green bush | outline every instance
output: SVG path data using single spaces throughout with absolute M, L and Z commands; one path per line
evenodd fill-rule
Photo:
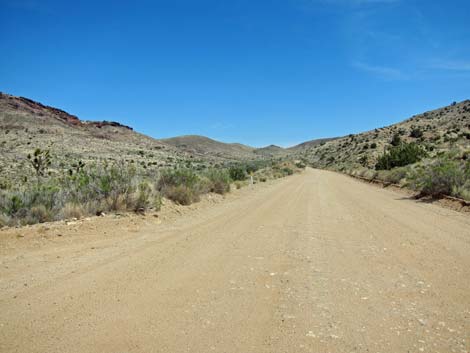
M 216 169 L 209 169 L 205 174 L 205 175 L 209 181 L 209 191 L 220 194 L 224 194 L 230 191 L 230 187 L 231 179 L 229 174 L 226 170 Z
M 287 167 L 283 167 L 282 170 L 283 174 L 286 175 L 293 175 L 294 173 L 294 172 L 291 168 Z
M 241 181 L 246 180 L 247 176 L 247 172 L 246 171 L 243 167 L 239 166 L 234 166 L 229 168 L 229 175 L 232 180 L 235 181 Z
M 422 158 L 426 156 L 426 151 L 418 145 L 414 143 L 404 143 L 390 149 L 383 155 L 379 158 L 375 166 L 376 170 L 389 170 L 396 167 L 404 166 L 415 163 L 422 159 Z
M 140 211 L 145 210 L 150 207 L 150 202 L 151 188 L 147 182 L 141 182 L 139 185 L 138 190 L 138 194 L 135 202 L 135 206 L 134 207 L 135 211 Z
M 444 195 L 450 195 L 459 196 L 459 194 L 470 181 L 470 163 L 463 164 L 445 157 L 442 157 L 428 165 L 422 167 L 415 171 L 412 177 L 412 186 L 419 191 L 420 191 L 423 196 L 431 196 L 436 197 Z
M 0 211 L 9 221 L 11 225 L 35 223 L 63 219 L 75 214 L 94 214 L 98 212 L 121 210 L 133 210 L 150 207 L 152 197 L 154 200 L 158 196 L 151 190 L 138 190 L 138 186 L 142 181 L 143 176 L 137 176 L 135 169 L 124 164 L 114 165 L 95 165 L 85 166 L 81 163 L 80 168 L 65 168 L 62 173 L 53 177 L 44 175 L 37 183 L 25 180 L 25 184 L 17 184 L 14 189 L 6 190 L 0 190 Z
M 158 190 L 162 191 L 166 188 L 176 186 L 183 185 L 189 188 L 196 189 L 200 181 L 199 177 L 193 170 L 186 168 L 182 168 L 173 170 L 171 169 L 163 170 L 160 175 L 157 185 Z
M 175 202 L 182 205 L 188 205 L 199 200 L 200 194 L 205 191 L 202 187 L 202 180 L 193 170 L 184 168 L 173 170 L 169 169 L 162 172 L 157 184 L 157 188 L 162 194 L 162 195 Z
M 418 128 L 413 128 L 415 129 L 412 129 L 410 133 L 410 137 L 417 138 L 419 138 L 423 136 L 423 134 L 422 130 Z
M 400 134 L 396 133 L 395 133 L 392 138 L 391 142 L 390 142 L 392 146 L 399 146 L 401 143 L 401 139 Z

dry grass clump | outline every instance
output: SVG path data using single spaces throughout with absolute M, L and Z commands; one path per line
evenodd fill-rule
M 83 205 L 79 205 L 74 203 L 69 202 L 64 205 L 64 206 L 62 210 L 62 213 L 60 217 L 64 219 L 80 219 L 84 217 L 84 215 L 88 213 L 86 209 Z

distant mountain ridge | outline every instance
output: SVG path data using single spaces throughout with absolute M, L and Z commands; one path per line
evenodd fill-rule
M 47 113 L 58 120 L 68 124 L 76 126 L 85 125 L 93 125 L 98 127 L 109 126 L 121 127 L 133 130 L 132 128 L 114 121 L 88 121 L 80 120 L 77 116 L 69 114 L 63 110 L 49 106 L 48 106 L 25 97 L 18 97 L 0 92 L 0 100 L 5 101 L 4 104 L 14 109 L 32 113 L 42 116 Z
M 245 158 L 250 158 L 248 159 L 256 158 L 255 152 L 256 148 L 237 143 L 226 143 L 214 140 L 205 136 L 193 135 L 187 135 L 170 138 L 162 139 L 158 140 L 188 153 L 202 155 L 213 155 L 222 157 Z

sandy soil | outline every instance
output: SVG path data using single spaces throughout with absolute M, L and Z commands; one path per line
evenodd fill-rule
M 470 352 L 470 216 L 408 199 L 401 194 L 371 186 L 345 176 L 324 171 L 308 170 L 302 174 L 235 193 L 222 200 L 206 200 L 197 206 L 158 217 L 107 217 L 64 224 L 54 224 L 0 232 L 0 352 L 361 352 Z M 177 212 L 187 213 L 175 218 Z

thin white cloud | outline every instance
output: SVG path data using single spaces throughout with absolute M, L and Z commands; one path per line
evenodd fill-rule
M 438 61 L 429 66 L 434 69 L 453 71 L 470 71 L 470 61 Z
M 401 70 L 394 68 L 384 66 L 380 66 L 368 64 L 363 62 L 355 62 L 351 65 L 355 68 L 360 70 L 374 75 L 379 77 L 383 79 L 392 80 L 402 80 L 408 78 Z

